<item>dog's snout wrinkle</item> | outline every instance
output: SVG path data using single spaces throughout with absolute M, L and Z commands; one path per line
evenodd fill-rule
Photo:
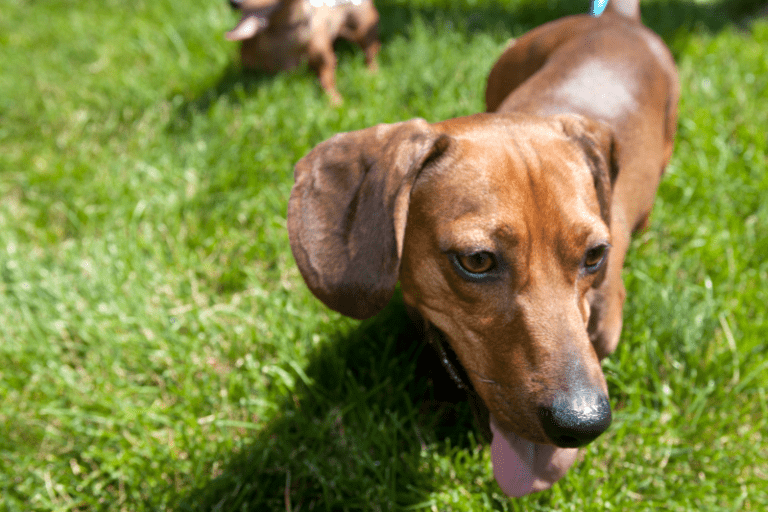
M 611 408 L 607 397 L 599 390 L 582 389 L 567 395 L 562 394 L 556 395 L 551 407 L 540 407 L 539 412 L 539 417 L 545 432 L 555 445 L 562 448 L 572 448 L 582 446 L 589 443 L 601 434 L 610 426 L 612 419 Z

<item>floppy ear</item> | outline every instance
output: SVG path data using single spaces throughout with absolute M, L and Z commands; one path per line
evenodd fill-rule
M 236 26 L 225 34 L 225 38 L 231 41 L 240 41 L 252 38 L 267 28 L 269 24 L 270 18 L 281 5 L 280 1 L 269 3 L 265 5 L 253 5 L 252 1 L 245 5 L 240 4 L 235 7 L 239 9 L 243 12 L 243 16 Z
M 295 180 L 288 205 L 287 224 L 292 252 L 302 275 L 311 291 L 330 308 L 348 316 L 361 319 L 373 316 L 387 304 L 393 293 L 398 277 L 411 189 L 421 169 L 444 153 L 449 144 L 449 136 L 435 132 L 423 118 L 395 124 L 383 124 L 362 130 L 340 134 L 320 144 L 296 164 L 294 176 Z
M 582 147 L 587 162 L 591 170 L 603 220 L 610 226 L 610 209 L 612 189 L 619 172 L 617 161 L 617 150 L 612 129 L 604 123 L 577 115 L 568 114 L 556 116 L 556 121 L 560 123 L 564 133 L 574 140 Z
M 233 29 L 225 33 L 225 39 L 232 41 L 240 41 L 252 38 L 267 27 L 268 23 L 267 18 L 251 14 L 250 14 L 243 17 Z

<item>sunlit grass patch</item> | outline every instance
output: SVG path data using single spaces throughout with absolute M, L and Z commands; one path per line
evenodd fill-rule
M 307 67 L 273 76 L 240 72 L 236 46 L 222 38 L 236 17 L 225 3 L 158 2 L 4 2 L 0 24 L 0 298 L 0 502 L 9 510 L 291 509 L 296 510 L 763 510 L 768 504 L 766 309 L 768 273 L 768 182 L 767 21 L 740 24 L 749 5 L 643 1 L 644 19 L 668 40 L 677 58 L 682 86 L 678 139 L 649 227 L 633 243 L 625 273 L 628 294 L 622 343 L 605 365 L 615 414 L 612 429 L 587 448 L 566 478 L 550 491 L 519 500 L 504 498 L 492 478 L 489 449 L 474 428 L 469 408 L 462 404 L 425 413 L 422 398 L 432 392 L 419 368 L 420 346 L 398 298 L 377 318 L 360 323 L 327 311 L 306 289 L 290 254 L 284 218 L 295 162 L 317 143 L 339 132 L 421 116 L 433 122 L 482 110 L 485 78 L 508 39 L 554 17 L 588 9 L 569 2 L 379 1 L 383 43 L 378 74 L 369 74 L 358 49 L 340 44 L 337 77 L 344 104 L 333 109 Z

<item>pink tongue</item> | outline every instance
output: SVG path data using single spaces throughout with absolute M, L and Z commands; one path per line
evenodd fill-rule
M 490 418 L 490 425 L 493 436 L 491 448 L 494 476 L 502 491 L 509 496 L 519 497 L 532 493 L 548 489 L 565 474 L 575 460 L 578 448 L 558 448 L 553 446 L 536 444 L 520 437 L 513 433 L 502 430 L 496 423 L 495 419 L 491 413 Z

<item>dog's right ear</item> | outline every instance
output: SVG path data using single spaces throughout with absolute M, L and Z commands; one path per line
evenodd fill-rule
M 398 277 L 411 189 L 416 178 L 422 169 L 445 153 L 451 140 L 447 135 L 438 133 L 422 118 L 394 124 L 383 124 L 362 130 L 340 134 L 320 144 L 296 164 L 295 181 L 288 205 L 287 224 L 292 252 L 302 275 L 311 291 L 330 308 L 348 316 L 361 319 L 373 316 L 387 304 L 393 293 Z
M 600 205 L 601 215 L 606 224 L 610 225 L 610 206 L 613 186 L 619 173 L 616 142 L 612 131 L 608 125 L 602 122 L 592 120 L 575 114 L 565 114 L 554 117 L 565 134 L 579 144 L 584 152 L 585 158 L 590 167 L 594 179 L 594 183 Z

